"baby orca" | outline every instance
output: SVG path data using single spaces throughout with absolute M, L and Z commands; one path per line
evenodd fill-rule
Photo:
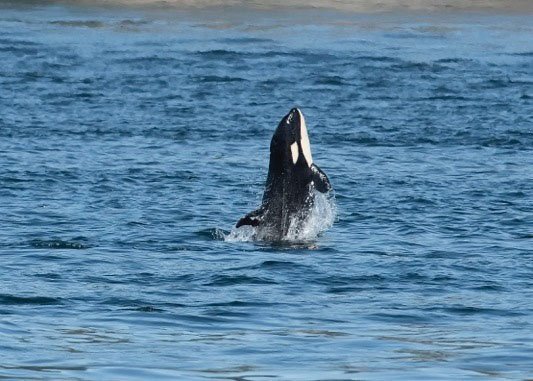
M 274 241 L 282 241 L 288 238 L 288 232 L 298 232 L 298 230 L 306 220 L 314 203 L 314 189 L 324 194 L 332 189 L 331 185 L 327 176 L 313 161 L 305 120 L 301 111 L 297 108 L 293 108 L 280 122 L 272 138 L 270 148 L 270 163 L 264 192 L 260 208 L 247 214 L 237 222 L 236 227 L 247 225 L 256 227 L 255 238 L 259 240 Z

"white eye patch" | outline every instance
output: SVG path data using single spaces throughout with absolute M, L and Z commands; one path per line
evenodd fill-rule
M 296 164 L 297 161 L 299 156 L 298 147 L 297 141 L 290 145 L 292 157 L 293 164 Z

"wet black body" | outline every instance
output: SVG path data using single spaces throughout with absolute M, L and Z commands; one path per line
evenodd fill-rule
M 327 177 L 316 165 L 307 162 L 310 157 L 310 148 L 308 148 L 308 159 L 304 153 L 305 145 L 309 146 L 306 129 L 303 137 L 302 128 L 307 129 L 298 109 L 292 109 L 280 122 L 273 136 L 270 147 L 270 164 L 261 207 L 239 220 L 236 226 L 249 225 L 257 227 L 256 239 L 277 241 L 285 239 L 290 228 L 297 230 L 305 220 L 313 206 L 314 198 L 314 189 L 323 193 L 330 190 L 331 186 Z M 295 143 L 298 151 L 296 162 L 294 160 L 296 148 Z

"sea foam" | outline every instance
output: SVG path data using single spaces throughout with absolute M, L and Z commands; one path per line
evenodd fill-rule
M 290 243 L 309 242 L 314 240 L 322 233 L 333 225 L 337 214 L 337 207 L 335 201 L 334 193 L 330 192 L 326 194 L 315 192 L 314 202 L 309 213 L 302 223 L 300 216 L 296 216 L 291 220 L 287 235 L 283 237 L 282 241 Z M 248 242 L 258 240 L 257 235 L 257 229 L 250 226 L 243 226 L 238 229 L 234 227 L 223 239 L 227 242 Z

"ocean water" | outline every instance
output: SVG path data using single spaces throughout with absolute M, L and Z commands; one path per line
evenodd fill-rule
M 440 380 L 533 379 L 533 30 L 530 13 L 442 10 L 434 12 L 355 13 L 313 9 L 224 7 L 199 9 L 103 7 L 0 3 L 0 378 L 34 380 Z M 306 116 L 315 162 L 328 174 L 334 188 L 336 216 L 333 226 L 302 245 L 259 243 L 227 238 L 238 219 L 259 205 L 266 176 L 270 138 L 280 118 L 296 105 Z

